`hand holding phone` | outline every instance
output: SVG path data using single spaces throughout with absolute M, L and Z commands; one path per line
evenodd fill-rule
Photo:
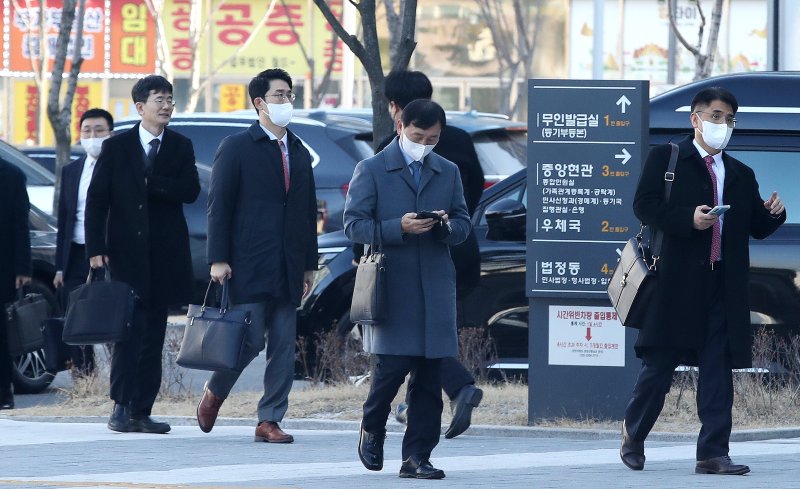
M 435 219 L 441 222 L 442 218 L 438 213 L 429 211 L 420 211 L 416 213 L 416 215 L 415 219 Z
M 720 216 L 730 209 L 730 205 L 724 205 L 720 206 L 716 206 L 707 212 L 707 214 L 712 215 Z

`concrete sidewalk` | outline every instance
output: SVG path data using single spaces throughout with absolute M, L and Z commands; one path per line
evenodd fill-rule
M 663 488 L 800 488 L 800 434 L 795 431 L 737 432 L 739 438 L 761 441 L 736 441 L 731 444 L 731 455 L 736 462 L 749 464 L 753 472 L 746 476 L 694 475 L 694 435 L 655 435 L 647 444 L 647 466 L 643 472 L 631 472 L 619 462 L 619 434 L 604 431 L 487 427 L 473 427 L 468 433 L 450 441 L 443 438 L 432 456 L 433 464 L 446 471 L 447 478 L 441 481 L 417 481 L 398 478 L 402 433 L 389 433 L 386 444 L 386 462 L 383 472 L 369 472 L 357 461 L 357 423 L 309 420 L 288 420 L 282 425 L 296 437 L 293 445 L 254 444 L 252 420 L 222 419 L 210 434 L 202 434 L 192 418 L 172 418 L 173 431 L 166 435 L 121 434 L 108 431 L 102 418 L 24 419 L 0 416 L 0 487 L 130 488 L 287 487 L 322 489 L 454 487 L 459 488 Z M 776 435 L 796 437 L 764 439 Z

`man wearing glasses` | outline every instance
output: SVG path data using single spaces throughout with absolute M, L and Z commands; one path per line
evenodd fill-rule
M 172 85 L 162 76 L 150 75 L 138 81 L 132 89 L 132 98 L 141 121 L 129 130 L 113 136 L 103 143 L 88 191 L 85 220 L 86 252 L 93 269 L 108 266 L 112 279 L 128 283 L 138 295 L 129 339 L 115 343 L 111 363 L 110 396 L 115 403 L 108 425 L 110 430 L 122 432 L 167 433 L 171 429 L 168 423 L 154 421 L 149 415 L 161 384 L 161 354 L 165 336 L 168 307 L 189 303 L 192 289 L 192 268 L 187 227 L 182 205 L 194 202 L 200 191 L 200 187 L 193 148 L 189 139 L 167 128 L 175 105 Z
M 213 427 L 220 408 L 244 368 L 266 347 L 264 393 L 258 404 L 258 420 L 254 438 L 255 442 L 292 443 L 294 438 L 279 427 L 288 407 L 288 395 L 292 385 L 295 361 L 296 311 L 302 296 L 309 293 L 313 271 L 317 269 L 316 198 L 311 155 L 302 142 L 286 127 L 292 118 L 292 78 L 282 69 L 267 69 L 251 80 L 248 91 L 258 118 L 248 129 L 225 138 L 218 148 L 212 171 L 208 202 L 208 257 L 211 278 L 218 282 L 228 281 L 232 308 L 251 311 L 251 325 L 240 365 L 235 371 L 217 371 L 212 374 L 197 409 L 198 423 L 202 431 L 209 432 Z
M 61 291 L 66 310 L 69 293 L 86 281 L 89 268 L 86 252 L 84 224 L 87 192 L 103 142 L 111 136 L 113 125 L 113 117 L 108 111 L 98 108 L 90 108 L 80 116 L 80 143 L 87 155 L 63 166 L 58 211 L 58 229 L 56 253 L 56 273 L 52 284 Z M 92 345 L 70 345 L 69 350 L 74 372 L 79 375 L 89 375 L 94 369 L 94 353 Z
M 733 463 L 729 455 L 729 442 L 732 425 L 733 388 L 732 369 L 752 367 L 752 339 L 747 285 L 749 269 L 749 238 L 764 239 L 787 219 L 784 205 L 774 188 L 766 201 L 761 197 L 753 170 L 723 151 L 733 131 L 738 104 L 734 96 L 722 87 L 702 89 L 692 100 L 690 119 L 695 134 L 680 142 L 675 171 L 669 175 L 670 145 L 655 146 L 647 157 L 633 203 L 635 215 L 653 230 L 663 232 L 663 242 L 657 268 L 654 296 L 635 345 L 636 354 L 642 361 L 642 367 L 624 416 L 620 455 L 624 464 L 632 470 L 643 470 L 645 462 L 644 442 L 660 414 L 676 367 L 680 364 L 698 366 L 697 411 L 702 425 L 697 442 L 695 473 L 703 474 L 743 475 L 750 471 L 748 466 Z M 671 194 L 665 199 L 665 179 L 672 179 Z

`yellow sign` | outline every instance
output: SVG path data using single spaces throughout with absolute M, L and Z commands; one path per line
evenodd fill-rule
M 166 0 L 164 8 L 165 30 L 172 68 L 177 75 L 188 74 L 193 67 L 199 67 L 202 75 L 215 71 L 221 75 L 253 75 L 268 68 L 277 67 L 285 69 L 294 77 L 305 77 L 310 71 L 301 46 L 313 57 L 316 73 L 322 74 L 328 65 L 333 64 L 333 74 L 340 74 L 342 67 L 342 53 L 346 47 L 332 32 L 330 27 L 316 6 L 305 0 L 275 1 L 273 11 L 265 18 L 270 2 L 262 0 L 204 0 L 213 2 L 211 8 L 201 5 L 203 15 L 208 11 L 212 12 L 210 21 L 198 44 L 197 49 L 193 50 L 190 39 L 191 3 L 187 0 Z M 341 16 L 342 0 L 330 0 L 328 4 L 336 16 Z M 201 20 L 200 25 L 206 25 L 205 19 Z M 192 60 L 193 51 L 197 57 Z
M 20 144 L 39 145 L 40 117 L 40 101 L 37 87 L 33 81 L 16 81 L 13 86 L 14 102 L 14 119 L 11 140 L 12 144 Z M 96 81 L 86 81 L 80 80 L 77 86 L 73 100 L 71 122 L 71 136 L 74 141 L 79 140 L 79 120 L 82 114 L 90 108 L 100 106 L 102 100 L 101 83 Z M 55 144 L 54 134 L 49 121 L 45 117 L 43 145 L 49 146 Z M 62 86 L 62 94 L 66 89 L 66 81 Z M 46 110 L 46 100 L 44 103 L 42 110 Z
M 219 112 L 230 112 L 247 108 L 246 107 L 246 100 L 247 100 L 245 87 L 240 84 L 223 84 L 219 86 Z

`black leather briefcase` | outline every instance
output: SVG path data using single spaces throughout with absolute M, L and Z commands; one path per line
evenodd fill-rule
M 9 352 L 12 357 L 21 355 L 43 348 L 44 340 L 41 331 L 41 323 L 49 317 L 50 307 L 47 301 L 41 294 L 35 293 L 24 294 L 23 287 L 19 287 L 17 294 L 17 301 L 6 305 L 7 323 L 7 335 Z
M 86 283 L 80 286 L 70 294 L 69 307 L 66 314 L 62 338 L 65 343 L 72 345 L 102 344 L 122 341 L 128 338 L 131 330 L 136 296 L 134 290 L 128 284 L 118 281 L 111 281 L 109 272 L 106 267 L 104 280 L 96 280 L 96 270 L 90 270 Z

